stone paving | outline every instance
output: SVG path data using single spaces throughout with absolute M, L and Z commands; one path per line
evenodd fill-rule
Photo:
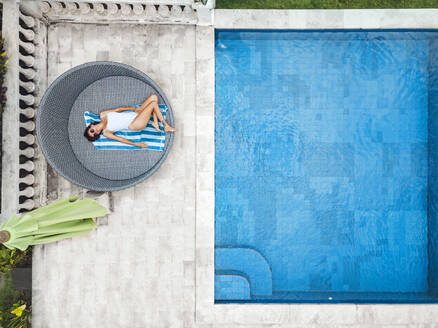
M 50 25 L 48 36 L 48 52 L 49 82 L 73 66 L 95 60 L 108 60 L 122 62 L 133 66 L 147 74 L 159 84 L 171 102 L 174 112 L 177 131 L 171 152 L 161 168 L 150 179 L 130 189 L 111 193 L 113 211 L 92 234 L 85 236 L 35 248 L 33 287 L 34 302 L 33 307 L 35 327 L 194 327 L 194 283 L 195 265 L 194 261 L 195 197 L 195 141 L 194 137 L 195 105 L 195 27 L 187 25 L 110 25 L 59 24 Z M 61 198 L 76 194 L 81 190 L 51 171 L 48 188 L 49 200 Z

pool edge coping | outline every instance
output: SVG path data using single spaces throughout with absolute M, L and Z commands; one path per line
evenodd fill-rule
M 419 29 L 438 28 L 438 9 L 338 9 L 321 10 L 319 9 L 297 10 L 260 10 L 262 9 L 245 10 L 215 9 L 212 15 L 212 25 L 217 29 L 389 29 L 393 28 L 397 29 L 410 28 Z
M 310 324 L 405 324 L 438 323 L 438 304 L 267 304 L 214 303 L 214 159 L 215 64 L 214 51 L 215 29 L 431 29 L 438 28 L 438 9 L 384 9 L 338 10 L 242 10 L 218 9 L 212 10 L 208 24 L 196 25 L 196 195 L 196 248 L 195 319 L 197 323 L 246 324 L 293 324 L 297 325 Z

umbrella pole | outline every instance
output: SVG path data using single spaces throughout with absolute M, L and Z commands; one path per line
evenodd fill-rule
M 5 242 L 9 241 L 10 237 L 10 233 L 8 231 L 4 230 L 0 231 L 0 243 L 7 243 Z

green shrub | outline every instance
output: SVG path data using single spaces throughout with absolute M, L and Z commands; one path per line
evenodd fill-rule
M 8 272 L 13 268 L 19 266 L 30 266 L 31 257 L 29 250 L 23 251 L 16 249 L 11 250 L 0 244 L 0 274 Z
M 30 298 L 23 293 L 13 288 L 12 281 L 11 272 L 1 275 L 2 282 L 2 286 L 0 289 L 0 328 L 20 328 L 18 327 L 26 328 L 30 327 L 31 319 L 31 313 Z
M 11 272 L 7 272 L 9 273 L 4 274 L 1 276 L 2 282 L 2 286 L 0 289 L 0 310 L 2 313 L 8 310 L 13 304 L 18 302 L 20 299 L 20 291 L 17 290 L 13 288 L 12 283 L 12 279 Z
M 31 328 L 31 307 L 28 307 L 24 301 L 19 301 L 12 306 L 8 311 L 0 315 L 0 328 L 4 328 L 1 325 L 3 320 L 4 322 L 5 328 Z
M 4 39 L 1 39 L 0 42 L 0 113 L 2 112 L 6 102 L 6 87 L 3 86 L 4 82 L 4 77 L 6 72 L 7 62 L 8 62 L 6 54 L 4 47 Z

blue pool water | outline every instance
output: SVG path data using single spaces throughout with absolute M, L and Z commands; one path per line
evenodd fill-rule
M 436 195 L 438 184 L 436 177 L 438 150 L 438 31 L 241 31 L 217 30 L 215 49 L 216 82 L 215 91 L 215 301 L 223 302 L 435 302 L 438 295 L 438 236 Z

